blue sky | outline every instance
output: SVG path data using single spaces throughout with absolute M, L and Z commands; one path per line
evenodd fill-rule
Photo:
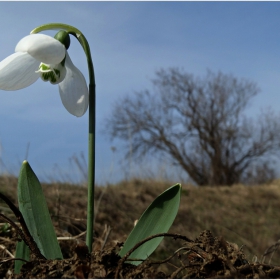
M 105 118 L 109 115 L 113 104 L 120 96 L 151 87 L 151 81 L 157 69 L 171 67 L 182 67 L 187 71 L 199 76 L 205 75 L 207 69 L 246 78 L 256 82 L 261 89 L 261 93 L 255 98 L 248 112 L 255 117 L 261 112 L 261 108 L 272 107 L 277 113 L 280 102 L 280 37 L 279 33 L 280 19 L 280 2 L 0 2 L 0 22 L 1 26 L 0 49 L 0 61 L 12 53 L 18 41 L 36 27 L 44 23 L 57 22 L 67 23 L 76 27 L 84 33 L 90 45 L 96 74 L 97 104 L 96 181 L 101 183 L 121 179 L 128 167 L 128 163 L 119 161 L 123 155 L 118 142 L 111 143 L 101 132 Z M 82 153 L 87 154 L 87 141 L 88 113 L 79 119 L 68 113 L 61 103 L 57 87 L 38 80 L 35 84 L 25 89 L 12 92 L 0 91 L 0 128 L 1 158 L 7 168 L 17 174 L 21 163 L 25 158 L 27 147 L 29 142 L 28 160 L 41 181 L 48 176 L 64 173 L 73 174 L 69 161 L 70 157 Z M 84 74 L 87 80 L 87 65 L 82 49 L 73 37 L 69 53 L 74 63 Z M 110 146 L 116 146 L 117 150 L 113 155 Z M 5 167 L 1 163 L 0 170 L 5 171 Z M 55 32 L 46 32 L 54 36 Z

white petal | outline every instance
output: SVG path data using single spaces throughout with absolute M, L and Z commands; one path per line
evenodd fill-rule
M 64 59 L 66 51 L 65 47 L 62 43 L 50 36 L 42 34 L 31 34 L 21 39 L 17 45 L 15 49 L 16 52 L 26 52 L 28 53 L 40 62 L 43 62 L 47 64 L 58 64 Z
M 0 89 L 5 90 L 16 90 L 27 87 L 35 82 L 39 78 L 39 74 L 35 72 L 39 66 L 39 62 L 32 57 L 26 53 L 18 52 L 9 56 L 0 62 Z
M 67 52 L 66 53 L 66 59 L 65 63 L 66 71 L 66 75 L 63 81 L 59 85 L 59 91 L 62 102 L 65 107 L 68 111 L 70 113 L 78 117 L 83 116 L 86 111 L 88 107 L 89 94 L 86 81 L 83 75 L 79 70 L 79 69 L 74 66 Z

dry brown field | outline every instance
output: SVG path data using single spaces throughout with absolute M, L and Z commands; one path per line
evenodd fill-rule
M 275 277 L 279 277 L 280 254 L 277 250 L 277 242 L 280 238 L 280 180 L 276 180 L 271 183 L 257 186 L 236 185 L 229 187 L 197 187 L 183 183 L 180 210 L 169 232 L 182 235 L 198 243 L 205 234 L 210 232 L 214 239 L 241 253 L 246 262 L 238 266 L 263 266 L 257 271 L 250 270 L 247 277 L 268 277 L 273 269 Z M 177 182 L 165 182 L 135 179 L 130 181 L 124 181 L 115 185 L 97 186 L 95 193 L 95 235 L 94 252 L 106 251 L 106 248 L 114 248 L 115 252 L 127 236 L 142 213 L 157 196 L 166 189 Z M 43 188 L 54 224 L 65 259 L 73 258 L 76 246 L 83 244 L 85 236 L 87 191 L 87 187 L 58 183 L 56 184 L 44 184 Z M 4 221 L 0 221 L 0 256 L 1 260 L 0 269 L 0 278 L 16 277 L 11 274 L 13 261 L 5 261 L 12 258 L 8 253 L 14 254 L 17 236 L 13 229 L 6 226 Z M 190 274 L 184 269 L 184 274 L 173 274 L 181 266 L 171 261 L 153 267 L 153 274 L 122 274 L 117 277 L 150 277 L 179 278 L 185 276 L 196 278 L 204 276 L 199 272 Z M 166 237 L 155 252 L 150 258 L 151 261 L 162 261 L 174 254 L 175 251 L 186 246 L 182 240 L 176 240 Z M 0 181 L 0 191 L 10 199 L 13 203 L 17 204 L 17 197 L 16 190 L 17 182 L 16 178 L 1 176 Z M 102 267 L 100 274 L 90 274 L 86 269 L 80 274 L 76 267 L 63 276 L 70 278 L 80 276 L 102 278 L 112 278 L 113 274 L 109 274 L 110 269 Z M 226 265 L 222 268 L 217 268 L 215 272 L 206 276 L 217 278 L 231 276 L 235 268 Z M 14 215 L 4 202 L 0 202 L 0 212 L 16 222 Z M 191 248 L 196 255 L 195 261 L 201 263 L 205 272 L 207 257 Z M 176 255 L 182 264 L 184 258 L 188 258 L 188 265 L 192 265 L 190 250 Z M 34 278 L 51 278 L 49 274 L 40 273 L 38 277 L 34 274 Z M 264 257 L 265 252 L 270 246 L 273 252 Z M 66 237 L 71 237 L 71 240 L 60 240 Z M 211 252 L 211 259 L 215 254 Z M 225 275 L 220 274 L 222 269 Z M 240 275 L 236 272 L 236 278 Z M 23 273 L 20 277 L 26 277 Z M 229 250 L 225 248 L 228 254 Z M 57 266 L 54 270 L 58 270 Z M 55 275 L 57 279 L 59 275 Z

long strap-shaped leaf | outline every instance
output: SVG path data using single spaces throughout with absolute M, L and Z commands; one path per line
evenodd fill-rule
M 27 246 L 23 240 L 19 241 L 18 242 L 16 248 L 16 254 L 15 256 L 18 260 L 15 261 L 15 265 L 14 270 L 15 274 L 19 274 L 22 266 L 24 263 L 24 261 L 18 259 L 22 259 L 28 261 L 29 261 L 30 254 L 30 250 L 28 246 Z
M 42 189 L 40 182 L 27 161 L 24 161 L 21 168 L 19 177 L 18 182 L 18 195 L 19 209 L 23 215 L 24 219 L 29 231 L 37 245 L 41 253 L 48 259 L 61 259 L 63 258 L 57 239 L 53 226 L 49 213 L 46 201 Z
M 122 249 L 119 254 L 122 257 L 139 242 L 144 239 L 152 235 L 160 233 L 166 233 L 171 226 L 177 214 L 179 208 L 181 192 L 181 184 L 176 184 L 165 191 L 157 197 L 145 211 L 134 228 L 131 232 L 126 241 Z M 134 251 L 129 258 L 132 259 L 140 259 L 144 260 L 157 248 L 161 241 L 162 241 L 163 237 L 159 237 L 151 240 L 145 243 Z M 141 263 L 141 261 L 131 261 L 132 264 L 137 265 Z

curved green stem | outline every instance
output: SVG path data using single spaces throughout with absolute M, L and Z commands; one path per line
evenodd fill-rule
M 87 60 L 89 75 L 89 122 L 88 157 L 88 194 L 87 217 L 87 230 L 86 243 L 89 249 L 90 254 L 92 250 L 93 235 L 94 229 L 94 193 L 95 171 L 95 134 L 96 112 L 96 96 L 95 79 L 93 63 L 92 61 L 89 44 L 83 34 L 76 28 L 72 26 L 66 24 L 58 23 L 51 23 L 49 24 L 42 25 L 32 30 L 30 34 L 34 34 L 42 31 L 51 30 L 57 30 L 62 29 L 69 33 L 77 38 L 84 50 Z

